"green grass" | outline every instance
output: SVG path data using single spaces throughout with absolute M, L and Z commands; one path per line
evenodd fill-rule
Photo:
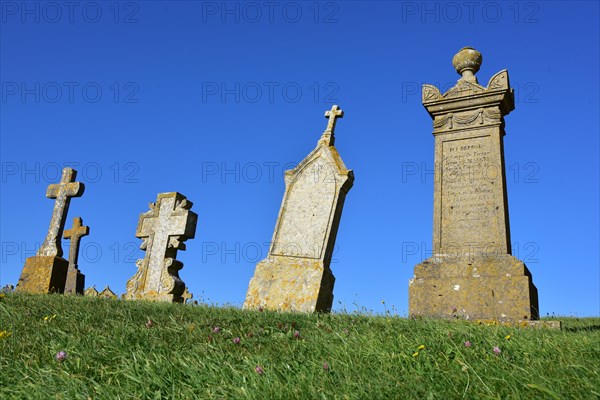
M 563 331 L 484 325 L 459 321 L 409 320 L 397 317 L 344 314 L 317 315 L 248 311 L 232 308 L 108 300 L 70 296 L 51 295 L 41 296 L 10 293 L 0 300 L 0 349 L 0 398 L 131 399 L 187 398 L 278 399 L 302 398 L 355 399 L 552 398 L 596 399 L 600 397 L 600 318 L 563 318 Z M 58 351 L 65 351 L 68 357 L 61 363 L 54 358 Z M 265 371 L 262 375 L 255 371 L 258 365 Z M 153 320 L 153 327 L 145 327 L 148 319 Z M 496 345 L 501 349 L 500 355 L 493 352 Z M 213 333 L 214 327 L 221 327 L 220 333 Z M 294 331 L 300 331 L 300 338 L 294 338 Z M 414 355 L 421 344 L 426 347 Z

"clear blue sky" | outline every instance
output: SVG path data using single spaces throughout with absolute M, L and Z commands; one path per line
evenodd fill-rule
M 266 256 L 284 190 L 283 173 L 310 153 L 327 124 L 323 112 L 338 103 L 346 113 L 336 126 L 336 147 L 356 178 L 345 204 L 332 265 L 336 277 L 334 310 L 364 308 L 383 313 L 382 301 L 406 315 L 412 267 L 431 253 L 433 190 L 433 142 L 431 119 L 421 104 L 420 85 L 427 82 L 448 89 L 459 77 L 451 65 L 452 56 L 463 46 L 473 46 L 483 54 L 483 65 L 477 76 L 484 85 L 494 73 L 507 68 L 516 94 L 516 108 L 506 119 L 505 147 L 513 254 L 527 263 L 539 291 L 541 314 L 600 315 L 599 216 L 599 2 L 526 2 L 238 2 L 160 1 L 106 2 L 1 2 L 1 239 L 0 285 L 17 282 L 26 257 L 33 255 L 47 232 L 54 201 L 44 198 L 47 186 L 58 181 L 60 167 L 73 166 L 86 186 L 85 195 L 72 201 L 66 227 L 79 215 L 92 232 L 83 239 L 79 263 L 88 285 L 124 292 L 126 282 L 136 271 L 134 260 L 143 256 L 135 231 L 138 217 L 159 192 L 178 191 L 190 198 L 199 217 L 196 236 L 178 256 L 185 263 L 181 275 L 197 299 L 241 305 L 256 263 Z

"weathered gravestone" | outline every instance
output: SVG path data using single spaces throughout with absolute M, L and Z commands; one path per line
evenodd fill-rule
M 250 281 L 244 308 L 262 308 L 305 312 L 322 311 L 330 311 L 333 300 L 333 290 L 335 279 L 330 269 L 330 263 L 345 198 L 353 183 L 354 177 L 352 171 L 347 169 L 334 146 L 334 133 L 336 118 L 342 117 L 343 113 L 337 105 L 324 114 L 329 119 L 327 128 L 320 138 L 316 147 L 296 168 L 286 171 L 285 178 L 286 188 L 269 251 L 269 257 L 257 264 L 254 276 Z
M 452 318 L 510 320 L 530 320 L 539 318 L 537 290 L 533 284 L 531 274 L 525 264 L 511 255 L 511 250 L 503 148 L 504 116 L 514 109 L 514 95 L 509 83 L 506 69 L 493 76 L 486 87 L 479 85 L 474 74 L 479 70 L 482 60 L 481 54 L 474 49 L 465 47 L 454 56 L 453 65 L 461 76 L 456 85 L 443 94 L 433 85 L 423 85 L 422 102 L 433 119 L 435 143 L 433 248 L 433 256 L 414 267 L 414 276 L 409 285 L 409 316 L 431 316 Z
M 85 236 L 89 234 L 89 226 L 83 226 L 81 217 L 75 217 L 73 220 L 73 225 L 71 229 L 64 231 L 63 236 L 66 239 L 70 239 L 69 252 L 69 265 L 66 279 L 65 290 L 64 288 L 65 293 L 83 294 L 85 282 L 85 275 L 82 274 L 78 268 L 78 254 L 81 237 Z
M 193 204 L 178 192 L 159 193 L 156 203 L 149 203 L 150 211 L 140 215 L 135 237 L 142 238 L 141 249 L 146 251 L 145 258 L 137 261 L 138 272 L 126 283 L 125 299 L 141 299 L 157 301 L 182 302 L 182 295 L 186 286 L 179 276 L 178 271 L 183 267 L 183 263 L 176 260 L 177 250 L 185 250 L 185 240 L 194 238 L 197 220 L 197 215 L 190 210 Z
M 189 292 L 189 290 L 187 286 L 186 286 L 184 291 L 182 295 L 181 294 L 183 304 L 187 304 L 189 300 L 190 300 L 193 298 L 193 294 Z
M 97 297 L 101 298 L 110 299 L 118 299 L 118 296 L 111 290 L 109 286 L 107 286 L 99 293 L 98 293 Z
M 36 255 L 27 259 L 17 286 L 17 291 L 35 293 L 64 292 L 69 262 L 62 258 L 61 240 L 71 197 L 80 197 L 84 191 L 84 183 L 74 182 L 77 172 L 70 168 L 63 168 L 61 180 L 58 184 L 49 185 L 47 190 L 46 197 L 56 199 L 48 232 L 44 242 L 38 250 Z
M 98 297 L 99 293 L 95 287 L 96 286 L 94 286 L 87 288 L 84 292 L 84 296 L 91 297 Z

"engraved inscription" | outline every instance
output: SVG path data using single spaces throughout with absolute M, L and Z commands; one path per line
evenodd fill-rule
M 304 257 L 317 259 L 321 257 L 327 233 L 336 195 L 336 186 L 335 171 L 324 157 L 319 157 L 301 171 L 292 183 L 286 198 L 272 251 L 273 255 Z
M 500 167 L 490 152 L 490 136 L 447 141 L 442 142 L 441 221 L 441 252 L 445 254 L 465 255 L 470 254 L 489 254 L 497 249 L 501 249 L 501 239 L 499 230 L 500 222 L 504 216 L 501 188 L 502 173 Z

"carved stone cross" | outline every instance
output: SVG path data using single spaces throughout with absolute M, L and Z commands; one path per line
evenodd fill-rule
M 140 248 L 146 251 L 145 259 L 137 261 L 138 271 L 127 283 L 127 291 L 126 298 L 137 299 L 180 301 L 185 286 L 179 277 L 177 271 L 183 267 L 182 263 L 176 259 L 177 250 L 185 250 L 184 241 L 195 236 L 197 215 L 190 210 L 193 204 L 178 192 L 159 193 L 156 203 L 149 203 L 150 211 L 140 215 L 136 235 L 143 240 Z
M 66 239 L 70 239 L 69 254 L 69 269 L 77 269 L 78 255 L 79 246 L 81 237 L 89 235 L 89 227 L 82 225 L 82 217 L 75 217 L 73 220 L 73 225 L 71 229 L 64 231 L 63 236 Z
M 344 113 L 343 112 L 337 105 L 333 105 L 331 109 L 325 112 L 325 117 L 328 118 L 328 124 L 326 129 L 325 132 L 333 134 L 335 129 L 336 121 L 337 118 L 343 118 Z
M 75 217 L 73 220 L 73 225 L 71 229 L 64 231 L 63 236 L 66 239 L 70 239 L 69 254 L 69 263 L 65 287 L 65 293 L 69 294 L 83 294 L 85 285 L 85 276 L 79 272 L 77 263 L 78 261 L 78 254 L 80 241 L 81 237 L 85 236 L 89 234 L 89 227 L 85 226 L 82 226 L 82 221 L 81 217 Z
M 189 290 L 187 286 L 186 285 L 184 292 L 181 296 L 183 300 L 183 304 L 187 304 L 188 300 L 192 299 L 193 298 L 193 294 L 189 292 Z
M 63 253 L 60 242 L 65 223 L 65 219 L 69 206 L 71 197 L 78 197 L 82 195 L 85 188 L 82 182 L 74 182 L 77 172 L 69 167 L 63 169 L 61 180 L 58 184 L 50 184 L 47 189 L 46 197 L 56 199 L 49 229 L 45 240 L 37 252 L 37 256 L 54 256 L 61 257 Z

